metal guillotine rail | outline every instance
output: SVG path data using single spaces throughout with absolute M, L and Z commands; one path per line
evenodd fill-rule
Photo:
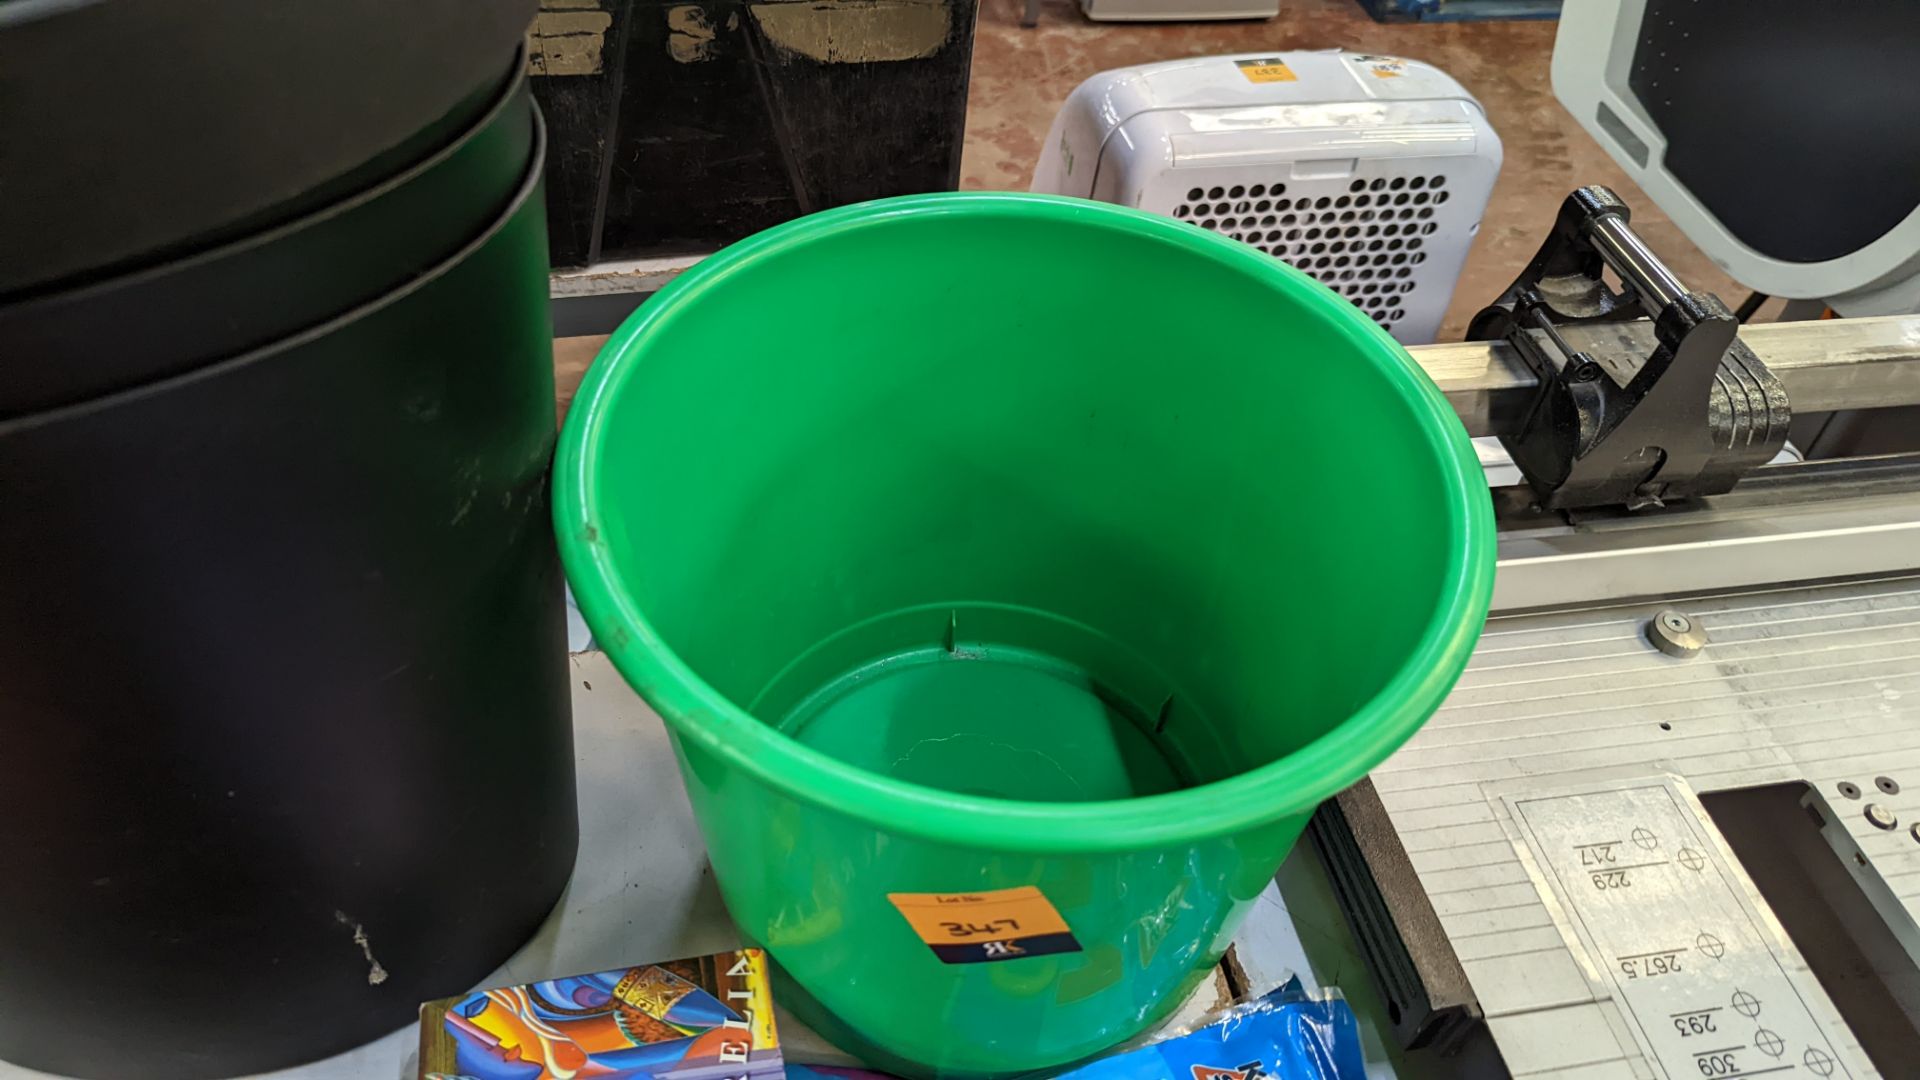
M 1920 570 L 1920 454 L 1773 463 L 1790 413 L 1920 405 L 1920 315 L 1740 326 L 1711 294 L 1688 292 L 1630 232 L 1625 206 L 1602 188 L 1571 195 L 1541 253 L 1509 290 L 1474 321 L 1474 341 L 1410 349 L 1474 436 L 1499 436 L 1526 482 L 1490 490 L 1499 527 L 1494 613 L 1560 612 L 1728 593 L 1777 592 L 1791 599 L 1824 583 L 1861 582 L 1846 589 L 1893 589 Z M 1405 1047 L 1458 1047 L 1481 1023 L 1480 999 L 1399 835 L 1405 819 L 1366 780 L 1323 807 L 1310 829 Z

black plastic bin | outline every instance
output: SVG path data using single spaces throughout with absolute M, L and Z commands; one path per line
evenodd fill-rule
M 283 1067 L 334 1054 L 413 1022 L 419 1002 L 473 987 L 537 930 L 571 874 L 577 835 L 563 596 L 548 512 L 547 472 L 555 431 L 542 174 L 544 134 L 503 54 L 486 82 L 482 126 L 432 152 L 487 148 L 398 171 L 435 192 L 361 191 L 263 237 L 241 237 L 102 282 L 0 308 L 0 627 L 0 1060 L 82 1077 L 216 1077 Z

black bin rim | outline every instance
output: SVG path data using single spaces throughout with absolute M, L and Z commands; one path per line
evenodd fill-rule
M 493 79 L 499 63 L 522 41 L 538 7 L 535 0 L 327 0 L 324 4 L 275 4 L 249 0 L 202 0 L 183 6 L 144 0 L 12 0 L 0 4 L 0 173 L 9 177 L 9 197 L 0 207 L 0 249 L 34 256 L 0 261 L 0 298 L 63 286 L 267 226 L 399 168 L 415 152 L 415 140 Z
M 0 307 L 0 419 L 32 413 L 144 383 L 270 345 L 308 326 L 323 324 L 416 275 L 431 275 L 451 252 L 464 249 L 474 226 L 493 228 L 499 206 L 515 203 L 526 172 L 500 187 L 491 213 L 435 229 L 394 233 L 394 218 L 410 205 L 452 196 L 486 197 L 468 186 L 475 159 L 491 149 L 483 140 L 501 139 L 513 150 L 524 140 L 526 161 L 544 159 L 544 141 L 537 118 L 521 133 L 512 131 L 515 113 L 534 113 L 522 44 L 494 88 L 486 110 L 423 159 L 380 182 L 268 228 L 168 262 L 145 266 L 67 290 L 31 296 Z M 350 281 L 312 290 L 323 299 L 300 298 L 274 313 L 224 307 L 202 319 L 186 341 L 158 340 L 135 331 L 142 305 L 180 305 L 188 294 L 203 294 L 216 305 L 231 285 L 260 281 L 263 268 L 279 266 L 283 275 L 306 272 L 302 263 L 315 249 L 357 245 L 386 268 L 383 277 L 364 287 Z M 340 271 L 337 267 L 313 267 L 315 274 Z
M 196 381 L 218 378 L 243 368 L 259 364 L 323 338 L 401 302 L 439 280 L 486 245 L 511 222 L 529 200 L 541 192 L 547 137 L 547 126 L 537 107 L 531 110 L 534 132 L 534 150 L 519 183 L 505 207 L 483 228 L 458 249 L 425 270 L 379 296 L 327 320 L 241 354 L 80 401 L 61 404 L 33 413 L 0 419 L 0 438 L 108 410 L 133 400 L 161 394 Z

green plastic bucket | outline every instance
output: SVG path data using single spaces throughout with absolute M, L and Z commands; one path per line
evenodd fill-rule
M 801 1017 L 870 1063 L 916 1075 L 991 1076 L 1057 1067 L 1103 1050 L 1155 1023 L 1204 977 L 1320 802 L 1362 776 L 1421 725 L 1459 675 L 1484 619 L 1493 574 L 1490 503 L 1464 431 L 1435 388 L 1387 335 L 1336 295 L 1267 255 L 1186 224 L 1104 204 L 1029 195 L 947 194 L 886 200 L 817 214 L 759 234 L 706 260 L 640 309 L 604 347 L 569 416 L 556 467 L 556 516 L 564 561 L 586 619 L 627 680 L 666 719 L 722 894 L 745 936 L 768 949 L 787 976 L 779 989 Z

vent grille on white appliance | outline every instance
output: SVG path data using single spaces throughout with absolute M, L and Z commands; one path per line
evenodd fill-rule
M 1406 314 L 1406 304 L 1419 281 L 1413 269 L 1426 260 L 1425 239 L 1436 231 L 1435 211 L 1449 199 L 1444 174 L 1359 178 L 1343 185 L 1286 183 L 1193 187 L 1172 211 L 1174 216 L 1247 243 L 1284 261 L 1329 286 L 1390 331 Z

